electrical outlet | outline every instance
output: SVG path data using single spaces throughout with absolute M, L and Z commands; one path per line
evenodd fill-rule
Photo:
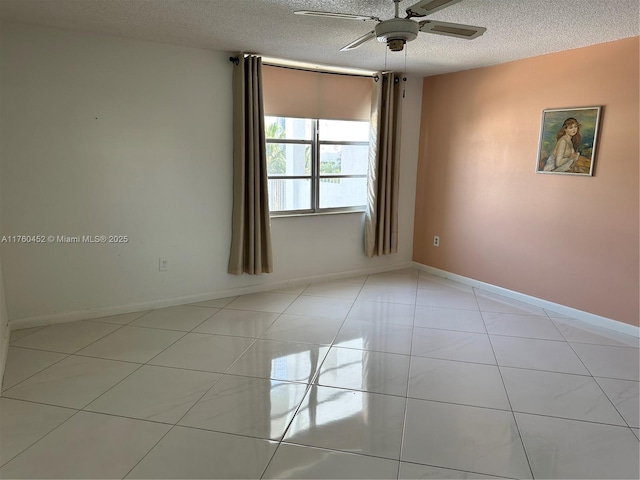
M 163 258 L 159 258 L 159 271 L 168 271 L 168 260 Z
M 433 244 L 435 247 L 439 247 L 440 245 L 440 237 L 438 236 L 434 236 Z

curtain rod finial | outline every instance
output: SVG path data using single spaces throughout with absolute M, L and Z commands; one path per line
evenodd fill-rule
M 235 57 L 231 56 L 230 58 L 229 56 L 229 60 L 237 66 L 238 64 L 239 66 L 239 57 Z

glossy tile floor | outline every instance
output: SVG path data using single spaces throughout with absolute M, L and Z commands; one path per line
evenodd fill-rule
M 582 478 L 639 478 L 639 339 L 590 326 L 551 312 L 410 269 L 283 290 L 13 332 L 0 405 L 0 478 Z

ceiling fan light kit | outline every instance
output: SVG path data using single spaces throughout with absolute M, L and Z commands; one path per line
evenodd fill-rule
M 396 18 L 384 21 L 377 24 L 375 28 L 375 34 L 378 41 L 382 43 L 386 43 L 391 51 L 402 51 L 405 43 L 413 40 L 417 37 L 420 30 L 419 24 L 409 19 Z
M 377 17 L 371 16 L 329 12 L 303 10 L 295 11 L 294 14 L 364 21 L 374 21 L 378 22 L 374 29 L 342 48 L 341 51 L 347 51 L 355 49 L 361 45 L 375 38 L 382 43 L 386 43 L 390 50 L 395 52 L 402 51 L 406 43 L 415 40 L 420 32 L 436 34 L 471 40 L 477 38 L 485 32 L 487 28 L 475 26 L 429 20 L 418 22 L 411 19 L 417 17 L 424 17 L 462 1 L 463 0 L 423 0 L 406 9 L 406 18 L 399 17 L 399 0 L 393 0 L 395 7 L 395 17 L 387 20 L 381 20 Z

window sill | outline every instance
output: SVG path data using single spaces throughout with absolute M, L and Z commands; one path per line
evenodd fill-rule
M 325 216 L 330 215 L 356 214 L 363 214 L 367 210 L 363 209 L 353 210 L 328 211 L 326 212 L 300 213 L 292 213 L 286 214 L 272 213 L 270 216 L 271 219 L 278 218 L 303 217 Z

